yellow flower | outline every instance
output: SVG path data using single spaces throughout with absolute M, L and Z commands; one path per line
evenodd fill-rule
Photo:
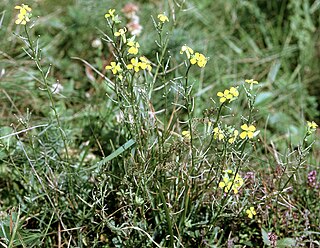
M 254 214 L 255 215 L 256 215 L 256 211 L 255 211 L 254 207 L 250 207 L 250 208 L 246 210 L 246 212 L 249 218 L 252 219 Z
M 151 63 L 146 57 L 142 56 L 139 58 L 141 62 L 139 62 L 139 67 L 140 65 L 141 69 L 145 70 L 146 69 L 150 71 L 151 71 L 152 67 L 151 68 Z
M 32 9 L 27 5 L 22 4 L 21 6 L 14 6 L 16 7 L 14 8 L 19 10 L 19 15 L 18 13 L 17 20 L 16 19 L 15 24 L 19 25 L 19 24 L 23 25 L 27 25 L 25 24 L 30 21 L 31 13 Z
M 130 60 L 131 62 L 132 63 L 127 65 L 127 69 L 134 69 L 135 72 L 137 72 L 141 69 L 139 67 L 140 65 L 138 59 L 139 58 L 133 58 Z
M 231 96 L 232 94 L 234 99 L 235 98 L 239 96 L 239 92 L 238 91 L 235 87 L 231 87 L 230 90 L 229 89 Z
M 307 124 L 310 129 L 314 130 L 319 126 L 313 121 L 311 122 L 307 121 Z
M 239 92 L 238 91 L 235 87 L 232 87 L 228 90 L 224 90 L 224 92 L 218 92 L 217 95 L 218 96 L 220 97 L 220 103 L 224 103 L 226 100 L 230 100 L 228 101 L 230 102 L 234 100 L 239 96 Z
M 105 14 L 105 18 L 107 19 L 111 17 L 111 20 L 114 21 L 115 16 L 114 15 L 115 9 L 110 9 L 109 8 L 108 13 Z
M 182 133 L 181 133 L 184 138 L 189 140 L 190 138 L 191 140 L 191 136 L 189 131 L 182 131 Z
M 222 180 L 219 184 L 219 188 L 225 189 L 224 190 L 225 194 L 226 193 L 233 189 L 234 194 L 236 194 L 239 192 L 239 188 L 241 188 L 244 183 L 243 179 L 238 174 L 234 175 L 234 172 L 231 170 L 227 170 L 226 169 L 225 174 Z M 230 173 L 230 177 L 229 175 Z M 233 180 L 234 178 L 234 182 Z
M 228 142 L 231 144 L 233 144 L 235 141 L 239 133 L 239 131 L 238 130 L 234 130 L 233 133 L 233 135 L 229 138 Z
M 195 64 L 196 64 L 200 67 L 205 67 L 205 66 L 207 62 L 207 58 L 202 54 L 197 52 L 191 57 L 190 62 L 190 63 L 194 65 Z
M 225 190 L 225 192 L 228 192 L 230 188 L 226 187 L 228 184 L 230 187 L 232 183 L 229 185 L 229 177 L 223 177 L 223 182 L 222 180 L 219 184 L 219 188 L 221 188 Z
M 246 79 L 245 82 L 251 85 L 252 88 L 253 84 L 258 84 L 258 81 L 256 81 L 252 79 Z
M 105 69 L 110 70 L 111 70 L 114 75 L 118 73 L 122 72 L 122 71 L 120 63 L 112 62 L 111 61 L 110 65 L 106 66 Z
M 169 22 L 169 20 L 167 16 L 163 13 L 164 14 L 158 14 L 157 18 L 163 23 L 168 22 Z
M 186 53 L 188 59 L 190 59 L 191 55 L 194 53 L 193 49 L 188 46 L 186 44 L 182 46 L 180 52 L 180 54 Z
M 213 136 L 214 134 L 214 139 L 218 139 L 220 141 L 224 139 L 224 135 L 222 130 L 217 127 L 213 129 L 214 133 Z
M 136 55 L 138 53 L 140 46 L 138 42 L 133 42 L 135 41 L 131 40 L 130 41 L 129 40 L 127 44 L 130 48 L 128 49 L 128 53 L 131 54 Z
M 124 43 L 126 43 L 126 35 L 125 34 L 127 30 L 126 28 L 122 28 L 124 29 L 120 29 L 116 32 L 114 34 L 116 37 L 121 36 L 123 40 Z
M 254 134 L 255 130 L 256 132 L 256 127 L 252 125 L 248 126 L 247 124 L 243 124 L 241 127 L 242 130 L 245 130 L 240 134 L 240 138 L 243 139 L 245 139 L 247 136 L 249 139 L 253 138 Z

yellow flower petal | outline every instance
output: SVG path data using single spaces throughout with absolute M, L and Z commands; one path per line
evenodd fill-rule
M 222 97 L 225 95 L 221 92 L 219 92 L 218 91 L 217 96 Z
M 248 133 L 247 131 L 247 135 L 249 139 L 253 138 L 254 134 L 254 133 L 249 131 Z
M 251 124 L 248 128 L 248 131 L 254 132 L 256 129 L 256 127 L 252 125 Z
M 226 186 L 224 182 L 220 182 L 219 185 L 220 188 L 224 188 Z
M 247 132 L 245 131 L 241 133 L 240 136 L 241 139 L 245 139 L 247 135 Z
M 245 130 L 246 132 L 248 129 L 248 128 L 247 124 L 243 124 L 241 127 L 241 129 Z

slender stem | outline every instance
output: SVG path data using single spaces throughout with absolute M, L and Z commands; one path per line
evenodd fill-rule
M 162 203 L 164 207 L 165 212 L 168 225 L 169 232 L 170 236 L 170 247 L 174 248 L 174 238 L 172 226 L 172 223 L 169 211 L 163 192 L 162 188 L 159 182 L 158 184 L 159 192 Z
M 192 122 L 192 111 L 190 108 L 190 95 L 192 94 L 188 94 L 188 74 L 191 67 L 191 64 L 189 64 L 185 76 L 185 93 L 186 103 L 188 118 L 188 126 L 190 137 L 190 142 L 191 162 L 191 169 L 190 174 L 192 174 L 194 170 L 194 162 L 193 145 L 193 141 Z M 187 178 L 185 181 L 184 204 L 184 208 L 182 217 L 180 220 L 179 226 L 181 227 L 181 226 L 184 222 L 185 221 L 188 209 L 190 194 L 190 188 L 193 186 L 189 184 Z
M 218 110 L 218 115 L 217 113 L 216 119 L 213 125 L 212 130 L 217 127 L 220 116 L 222 111 L 222 107 L 223 107 L 225 102 L 223 102 L 220 106 Z M 210 147 L 214 139 L 214 135 L 211 135 L 211 138 L 208 145 L 207 146 L 205 150 L 204 148 L 205 153 L 202 155 L 205 156 L 208 152 Z
M 58 128 L 62 139 L 67 159 L 68 163 L 69 161 L 69 154 L 66 139 L 64 132 L 63 132 L 60 120 L 59 115 L 56 110 L 55 103 L 53 98 L 52 93 L 47 80 L 47 77 L 44 72 L 41 65 L 40 61 L 39 56 L 36 52 L 34 48 L 33 43 L 30 38 L 27 28 L 27 25 L 24 26 L 27 39 L 29 44 L 29 48 L 31 49 L 33 60 L 34 60 L 36 65 L 40 72 L 41 76 L 42 79 L 46 89 L 47 94 L 49 98 L 51 104 L 51 108 L 53 111 L 59 128 Z

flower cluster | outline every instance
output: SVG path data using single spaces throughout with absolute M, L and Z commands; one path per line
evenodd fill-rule
M 277 243 L 278 237 L 275 233 L 269 232 L 268 235 L 268 239 L 270 242 L 270 246 L 273 247 L 277 247 Z
M 181 47 L 180 54 L 186 53 L 186 55 L 192 65 L 197 64 L 200 68 L 205 67 L 206 64 L 208 59 L 202 54 L 197 52 L 194 53 L 193 49 L 186 45 L 184 45 Z
M 239 92 L 238 91 L 235 87 L 231 87 L 228 91 L 228 89 L 224 90 L 224 92 L 218 92 L 217 95 L 218 96 L 220 97 L 220 103 L 224 103 L 225 101 L 229 100 L 229 102 L 233 101 L 234 100 L 239 96 Z
M 231 127 L 228 127 L 225 134 L 223 130 L 218 127 L 215 127 L 213 130 L 213 137 L 214 139 L 218 139 L 220 141 L 225 139 L 225 137 L 226 135 L 228 139 L 228 143 L 233 144 L 238 136 L 239 135 L 239 131 Z
M 309 172 L 307 177 L 308 185 L 312 188 L 316 188 L 317 184 L 317 172 L 318 171 L 314 170 Z
M 21 6 L 14 6 L 16 7 L 14 8 L 19 10 L 19 15 L 18 13 L 17 20 L 16 19 L 15 24 L 19 25 L 26 25 L 26 23 L 30 21 L 31 14 L 31 10 L 33 10 L 27 5 L 22 4 Z
M 111 62 L 109 66 L 104 67 L 108 70 L 111 70 L 114 75 L 118 75 L 118 79 L 122 80 L 123 76 L 122 77 L 123 70 L 121 67 L 124 63 L 124 67 L 129 70 L 133 70 L 138 73 L 141 70 L 146 70 L 151 71 L 152 69 L 151 62 L 144 56 L 137 57 L 131 58 L 129 63 Z M 120 37 L 122 44 L 126 45 L 128 50 L 127 51 L 129 55 L 137 55 L 139 52 L 140 44 L 135 40 L 135 36 L 129 38 L 125 37 L 128 30 L 126 27 L 123 27 L 114 32 L 114 37 Z M 122 12 L 124 12 L 127 18 L 132 19 L 139 18 L 135 15 L 139 8 L 133 4 L 128 4 L 123 8 Z M 105 18 L 110 19 L 114 21 L 118 20 L 118 16 L 115 16 L 115 10 L 110 8 L 106 14 L 105 13 Z
M 254 132 L 256 131 L 256 127 L 252 125 L 248 126 L 247 124 L 243 124 L 241 127 L 241 128 L 243 131 L 242 133 L 241 131 L 240 137 L 241 139 L 245 139 L 247 137 L 250 139 L 254 137 Z
M 127 65 L 127 69 L 132 70 L 136 71 L 134 72 L 139 72 L 140 69 L 145 70 L 151 71 L 152 67 L 151 66 L 151 62 L 145 57 L 143 56 L 138 59 L 139 58 L 133 58 L 129 61 L 132 63 Z
M 202 54 L 197 52 L 193 55 L 195 56 L 191 56 L 190 62 L 192 65 L 196 64 L 200 67 L 205 67 L 205 66 L 207 62 L 207 58 Z
M 250 208 L 246 210 L 246 212 L 248 216 L 248 218 L 252 219 L 255 214 L 256 216 L 256 212 L 254 208 L 255 207 L 250 207 Z
M 233 190 L 235 195 L 236 194 L 237 194 L 239 190 L 244 183 L 244 182 L 242 178 L 238 173 L 236 174 L 231 170 L 226 170 L 225 173 L 224 177 L 223 177 L 221 182 L 219 183 L 219 187 L 223 189 L 225 193 L 230 192 L 228 191 Z

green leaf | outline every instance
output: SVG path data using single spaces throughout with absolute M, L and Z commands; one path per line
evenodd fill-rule
M 281 64 L 282 63 L 278 60 L 276 61 L 275 61 L 271 67 L 271 68 L 268 75 L 268 82 L 269 80 L 272 84 L 274 82 L 279 71 Z
M 135 140 L 131 139 L 128 141 L 123 145 L 113 152 L 108 156 L 100 161 L 95 165 L 87 169 L 87 170 L 91 170 L 96 168 L 104 164 L 118 156 L 126 150 L 136 143 Z
M 263 93 L 259 93 L 256 98 L 255 103 L 257 105 L 266 104 L 264 103 L 270 102 L 274 99 L 273 98 L 274 93 L 270 92 L 261 92 Z
M 296 247 L 296 240 L 292 238 L 284 238 L 277 241 L 277 247 L 281 248 L 282 247 Z
M 270 241 L 269 240 L 267 231 L 262 228 L 261 227 L 261 232 L 264 244 L 269 246 L 270 245 Z

